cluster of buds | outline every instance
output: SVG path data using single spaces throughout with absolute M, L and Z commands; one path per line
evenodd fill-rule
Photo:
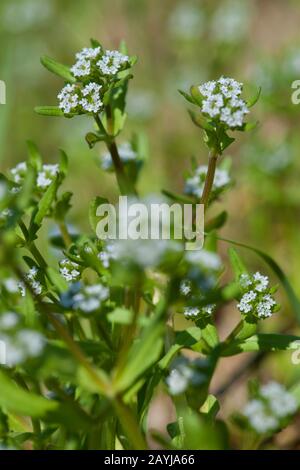
M 208 165 L 202 165 L 195 169 L 195 170 L 190 177 L 186 179 L 185 189 L 185 193 L 196 197 L 201 198 L 203 191 L 206 177 L 208 169 Z M 224 169 L 219 169 L 217 168 L 215 172 L 213 185 L 212 190 L 212 195 L 217 195 L 226 188 L 227 188 L 231 181 L 228 171 Z
M 43 164 L 37 173 L 36 178 L 36 187 L 38 191 L 43 191 L 49 187 L 50 185 L 59 174 L 59 164 Z M 9 171 L 9 175 L 11 180 L 13 184 L 11 191 L 13 193 L 17 193 L 20 191 L 28 170 L 27 162 L 21 162 Z
M 258 434 L 265 434 L 279 430 L 282 427 L 287 424 L 287 421 L 298 411 L 298 405 L 294 396 L 290 393 L 280 384 L 276 382 L 272 382 L 260 387 L 256 397 L 247 403 L 241 414 L 246 418 L 251 429 Z
M 80 283 L 73 283 L 70 287 L 61 297 L 61 304 L 66 308 L 70 308 L 74 310 L 78 310 L 84 313 L 91 313 L 99 310 L 105 300 L 107 300 L 109 296 L 109 289 L 105 286 L 99 283 L 91 285 L 84 285 Z

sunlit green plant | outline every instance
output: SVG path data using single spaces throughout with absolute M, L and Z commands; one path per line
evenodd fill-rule
M 210 384 L 220 358 L 250 351 L 270 351 L 294 349 L 298 347 L 295 336 L 259 333 L 260 321 L 270 317 L 280 308 L 274 296 L 277 287 L 270 287 L 268 277 L 258 272 L 251 274 L 235 249 L 229 248 L 229 259 L 233 275 L 231 280 L 224 280 L 225 266 L 218 253 L 218 233 L 228 218 L 225 211 L 213 217 L 208 216 L 212 204 L 232 185 L 223 153 L 235 141 L 231 133 L 247 131 L 254 126 L 244 121 L 260 94 L 247 102 L 242 97 L 242 85 L 233 79 L 223 77 L 191 89 L 189 93 L 181 92 L 193 107 L 190 114 L 194 123 L 202 130 L 209 153 L 208 166 L 195 164 L 191 175 L 187 177 L 183 194 L 162 190 L 171 201 L 204 204 L 206 213 L 205 244 L 201 251 L 184 251 L 184 243 L 169 241 L 138 240 L 129 246 L 126 240 L 107 244 L 96 237 L 97 207 L 108 199 L 101 193 L 91 203 L 89 210 L 91 234 L 75 234 L 68 229 L 72 194 L 61 189 L 68 172 L 68 157 L 60 151 L 60 162 L 54 165 L 44 164 L 36 145 L 28 143 L 29 159 L 0 177 L 1 292 L 0 339 L 6 346 L 6 363 L 0 369 L 0 440 L 6 447 L 21 448 L 28 442 L 34 449 L 147 449 L 149 433 L 148 416 L 153 397 L 159 389 L 171 396 L 176 413 L 176 421 L 166 424 L 168 435 L 154 431 L 152 438 L 165 449 L 228 449 L 230 428 L 217 417 L 220 406 L 218 398 L 210 393 Z M 43 65 L 65 81 L 56 106 L 37 107 L 38 114 L 66 118 L 79 118 L 83 114 L 91 117 L 91 129 L 85 137 L 89 148 L 103 142 L 108 150 L 102 167 L 115 173 L 120 193 L 138 198 L 138 177 L 146 157 L 143 138 L 136 134 L 123 149 L 116 141 L 126 122 L 126 94 L 136 58 L 129 56 L 124 43 L 118 51 L 106 51 L 98 41 L 92 40 L 91 45 L 77 54 L 75 64 L 70 68 L 47 57 L 42 58 Z M 240 312 L 240 321 L 224 341 L 220 340 L 214 317 L 226 303 Z M 59 253 L 56 264 L 52 264 L 37 246 L 38 235 L 48 219 L 58 226 L 60 234 L 49 235 L 49 245 Z M 285 288 L 295 310 L 299 314 L 299 302 L 279 266 L 261 251 L 252 249 L 271 267 Z M 288 414 L 289 419 L 297 412 L 300 398 L 296 388 Z M 250 429 L 247 412 L 238 421 L 245 430 Z M 267 430 L 277 432 L 287 422 L 279 420 Z M 194 360 L 185 354 L 187 350 L 194 351 Z

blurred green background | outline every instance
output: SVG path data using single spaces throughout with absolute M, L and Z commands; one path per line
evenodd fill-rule
M 292 82 L 300 78 L 300 0 L 55 0 L 0 0 L 0 78 L 7 84 L 7 104 L 0 107 L 0 124 L 1 172 L 26 159 L 26 139 L 32 139 L 38 144 L 46 162 L 55 162 L 60 146 L 70 156 L 70 175 L 65 184 L 65 189 L 74 191 L 71 222 L 82 229 L 88 229 L 88 202 L 96 195 L 116 196 L 115 178 L 100 169 L 100 156 L 104 149 L 99 146 L 89 151 L 83 137 L 92 124 L 86 117 L 71 119 L 45 118 L 34 114 L 35 105 L 57 105 L 56 96 L 62 86 L 61 80 L 50 74 L 40 65 L 39 57 L 45 53 L 64 63 L 73 64 L 75 52 L 88 45 L 90 36 L 99 39 L 106 48 L 116 48 L 121 39 L 126 39 L 130 53 L 139 56 L 128 99 L 128 119 L 125 132 L 119 139 L 119 143 L 127 139 L 136 129 L 145 131 L 149 141 L 149 157 L 138 185 L 142 194 L 157 192 L 162 188 L 178 192 L 184 188 L 183 174 L 189 169 L 192 155 L 202 164 L 207 163 L 207 152 L 198 129 L 190 121 L 186 104 L 177 91 L 224 74 L 235 78 L 245 84 L 245 96 L 250 95 L 261 85 L 262 96 L 252 115 L 252 120 L 259 120 L 256 131 L 238 136 L 237 141 L 230 149 L 235 186 L 217 206 L 216 210 L 225 207 L 231 216 L 223 235 L 257 246 L 274 256 L 287 273 L 299 295 L 300 234 L 299 230 L 300 208 L 299 161 L 300 139 L 298 127 L 300 107 L 291 103 Z M 293 314 L 282 294 L 283 311 L 265 327 L 270 330 L 298 331 Z M 280 379 L 287 381 L 291 375 L 300 375 L 300 367 L 291 366 L 288 355 L 276 355 L 269 369 Z M 253 269 L 261 267 L 261 260 L 244 253 Z

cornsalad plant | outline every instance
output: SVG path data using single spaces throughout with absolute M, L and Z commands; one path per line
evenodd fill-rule
M 72 193 L 62 190 L 68 171 L 68 158 L 62 150 L 58 164 L 45 164 L 33 142 L 28 142 L 28 159 L 1 176 L 0 186 L 1 196 L 1 287 L 0 344 L 5 346 L 5 361 L 0 370 L 0 440 L 3 448 L 66 449 L 146 449 L 150 444 L 167 449 L 225 449 L 231 446 L 231 435 L 238 426 L 245 439 L 240 445 L 252 448 L 262 446 L 291 421 L 300 407 L 300 386 L 288 390 L 276 382 L 261 384 L 250 382 L 250 401 L 227 422 L 219 418 L 219 398 L 210 393 L 210 384 L 219 359 L 249 351 L 262 352 L 297 349 L 297 336 L 259 333 L 260 325 L 280 309 L 275 296 L 277 286 L 272 286 L 265 273 L 249 271 L 235 249 L 229 248 L 230 269 L 218 255 L 218 232 L 227 221 L 226 211 L 209 217 L 210 208 L 232 184 L 228 160 L 222 155 L 235 139 L 231 136 L 249 130 L 254 126 L 245 120 L 260 94 L 247 102 L 242 96 L 243 85 L 232 78 L 222 77 L 181 93 L 191 106 L 190 114 L 194 124 L 200 128 L 209 152 L 208 166 L 194 161 L 182 194 L 162 191 L 169 201 L 204 205 L 206 216 L 204 249 L 197 251 L 185 251 L 183 242 L 176 240 L 118 240 L 112 244 L 96 237 L 97 207 L 107 200 L 101 193 L 91 202 L 89 212 L 90 234 L 73 233 L 68 224 Z M 116 51 L 105 50 L 98 41 L 92 40 L 91 45 L 76 54 L 76 63 L 70 68 L 45 56 L 41 63 L 65 81 L 58 95 L 58 105 L 35 108 L 39 114 L 64 118 L 86 115 L 91 120 L 91 129 L 85 137 L 90 148 L 101 142 L 106 148 L 101 165 L 103 170 L 114 172 L 120 193 L 139 201 L 137 188 L 138 178 L 147 156 L 143 137 L 136 133 L 129 142 L 116 143 L 126 121 L 126 95 L 136 57 L 129 56 L 124 44 Z M 170 396 L 174 410 L 174 420 L 166 424 L 166 431 L 152 430 L 147 421 L 152 401 L 159 389 Z M 215 321 L 216 314 L 226 304 L 239 312 L 240 321 L 224 341 L 220 340 Z M 36 241 L 48 218 L 58 227 L 59 232 L 49 234 L 49 243 L 58 260 L 55 266 L 37 247 Z M 299 312 L 299 302 L 284 274 L 274 260 L 258 250 L 253 250 L 271 267 L 279 278 L 295 309 Z

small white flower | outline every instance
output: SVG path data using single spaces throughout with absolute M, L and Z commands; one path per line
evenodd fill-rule
M 37 276 L 39 271 L 36 267 L 32 267 L 26 275 L 26 279 L 27 279 L 34 293 L 34 294 L 39 295 L 42 293 L 42 286 L 40 282 L 36 279 Z M 21 281 L 18 283 L 18 287 L 21 295 L 23 298 L 26 294 L 26 290 L 25 283 Z
M 97 65 L 101 72 L 105 75 L 114 75 L 118 73 L 122 66 L 128 62 L 129 58 L 127 55 L 124 55 L 119 52 L 114 50 L 112 51 L 107 50 L 104 55 L 97 63 Z
M 76 58 L 77 60 L 88 59 L 95 59 L 101 52 L 101 47 L 99 46 L 95 48 L 83 48 L 80 52 L 76 53 Z
M 96 310 L 100 308 L 102 302 L 108 298 L 109 294 L 109 289 L 101 284 L 94 284 L 96 285 L 87 286 L 83 287 L 81 291 L 74 296 L 73 301 L 74 301 L 73 308 L 78 309 L 86 313 L 89 313 Z
M 185 307 L 184 312 L 183 311 L 184 316 L 188 319 L 196 319 L 199 315 L 200 313 L 200 309 L 197 307 Z
M 215 253 L 202 249 L 203 250 L 187 252 L 185 256 L 187 261 L 191 263 L 192 264 L 198 264 L 202 266 L 204 268 L 216 271 L 220 269 L 221 267 L 221 260 L 219 256 Z
M 254 280 L 256 283 L 255 290 L 259 292 L 263 292 L 268 288 L 269 280 L 267 276 L 264 276 L 258 272 L 256 272 L 253 276 Z
M 138 156 L 137 154 L 138 153 L 133 150 L 132 145 L 128 142 L 123 142 L 118 148 L 121 161 L 126 164 L 128 162 L 136 160 Z M 101 161 L 101 165 L 103 170 L 108 171 L 106 170 L 110 170 L 113 168 L 113 164 L 112 159 L 110 153 L 106 153 L 102 156 Z
M 270 296 L 272 295 L 267 294 L 262 297 L 262 299 L 257 306 L 257 313 L 260 318 L 266 318 L 271 317 L 273 312 L 272 309 L 276 304 L 275 300 Z
M 199 198 L 201 197 L 203 192 L 205 180 L 208 169 L 208 165 L 200 165 L 194 172 L 192 176 L 186 180 L 185 193 L 193 195 Z M 214 191 L 222 189 L 226 187 L 230 182 L 230 177 L 228 171 L 224 169 L 217 168 L 215 174 L 212 191 Z
M 8 366 L 12 367 L 22 363 L 31 358 L 39 356 L 43 350 L 45 345 L 45 340 L 43 336 L 39 333 L 35 331 L 27 329 L 19 331 L 13 336 L 1 335 L 0 340 L 5 343 L 6 358 L 6 362 Z
M 60 264 L 60 272 L 67 282 L 72 282 L 76 281 L 80 278 L 80 274 L 79 265 L 76 263 L 67 259 L 63 259 L 59 264 Z
M 181 281 L 180 286 L 180 292 L 182 295 L 187 296 L 191 293 L 191 281 L 187 279 L 185 279 Z
M 14 312 L 6 312 L 0 316 L 0 329 L 8 329 L 13 328 L 18 324 L 19 320 L 19 316 Z
M 216 81 L 209 81 L 211 82 L 207 82 L 200 86 L 199 85 L 199 90 L 202 95 L 206 97 L 210 97 L 213 93 L 215 90 L 217 85 Z
M 248 313 L 252 311 L 254 309 L 253 308 L 252 302 L 257 298 L 257 294 L 254 291 L 250 291 L 242 296 L 242 297 L 239 304 L 237 306 L 240 311 L 244 313 Z
M 80 58 L 71 68 L 71 71 L 75 77 L 80 77 L 87 76 L 90 74 L 91 70 L 91 65 L 90 61 L 84 58 Z
M 47 188 L 53 181 L 56 176 L 59 172 L 59 165 L 57 164 L 52 164 L 54 165 L 49 164 L 45 164 L 42 166 L 42 170 L 38 172 L 37 181 L 37 187 L 43 189 Z
M 100 91 L 102 87 L 96 83 L 92 82 L 89 83 L 89 84 L 85 86 L 82 90 L 82 95 L 83 97 L 80 102 L 81 105 L 85 111 L 95 113 L 99 112 L 99 111 L 103 105 L 103 104 L 100 98 Z
M 269 405 L 274 415 L 281 419 L 287 416 L 294 414 L 298 409 L 298 405 L 296 399 L 280 384 L 276 382 L 270 382 L 260 388 L 260 394 L 269 401 Z
M 45 344 L 45 340 L 43 336 L 39 333 L 35 331 L 27 329 L 24 329 L 17 333 L 16 338 L 18 342 L 29 357 L 37 357 L 41 353 L 43 349 Z
M 250 401 L 245 407 L 242 414 L 247 417 L 252 428 L 259 434 L 264 434 L 271 431 L 275 431 L 281 427 L 285 418 L 290 417 L 298 411 L 298 405 L 296 399 L 280 384 L 276 382 L 269 382 L 269 383 L 260 387 L 259 392 L 259 397 Z
M 27 171 L 27 164 L 26 162 L 22 162 L 18 164 L 17 163 L 16 167 L 12 168 L 10 171 L 11 176 L 14 183 L 19 184 L 21 184 L 23 181 Z
M 8 278 L 4 280 L 3 283 L 4 286 L 7 291 L 8 292 L 13 294 L 18 292 L 19 290 L 18 286 L 18 282 L 14 279 L 12 278 Z
M 177 395 L 183 393 L 186 389 L 188 385 L 188 378 L 181 374 L 178 370 L 174 369 L 170 372 L 170 374 L 166 380 L 169 390 L 172 395 Z
M 25 284 L 24 283 L 20 281 L 19 283 L 18 281 L 18 288 L 20 292 L 20 294 L 23 298 L 24 296 L 25 298 L 26 292 Z
M 244 121 L 245 116 L 249 111 L 245 102 L 239 97 L 242 92 L 242 84 L 231 78 L 220 77 L 220 80 L 208 82 L 200 86 L 199 89 L 200 93 L 205 97 L 202 104 L 201 111 L 213 119 L 218 119 L 230 128 L 234 128 L 242 126 Z
M 71 113 L 77 109 L 79 103 L 79 99 L 76 87 L 74 84 L 67 84 L 61 91 L 58 95 L 59 104 L 59 108 L 65 113 L 67 114 Z
M 244 273 L 240 276 L 240 283 L 243 288 L 246 288 L 252 285 L 253 283 L 253 282 L 251 278 L 248 274 Z
M 243 413 L 248 419 L 251 426 L 258 434 L 264 434 L 277 429 L 279 424 L 277 419 L 270 414 L 266 409 L 263 403 L 259 399 L 254 399 L 249 402 L 244 408 Z

